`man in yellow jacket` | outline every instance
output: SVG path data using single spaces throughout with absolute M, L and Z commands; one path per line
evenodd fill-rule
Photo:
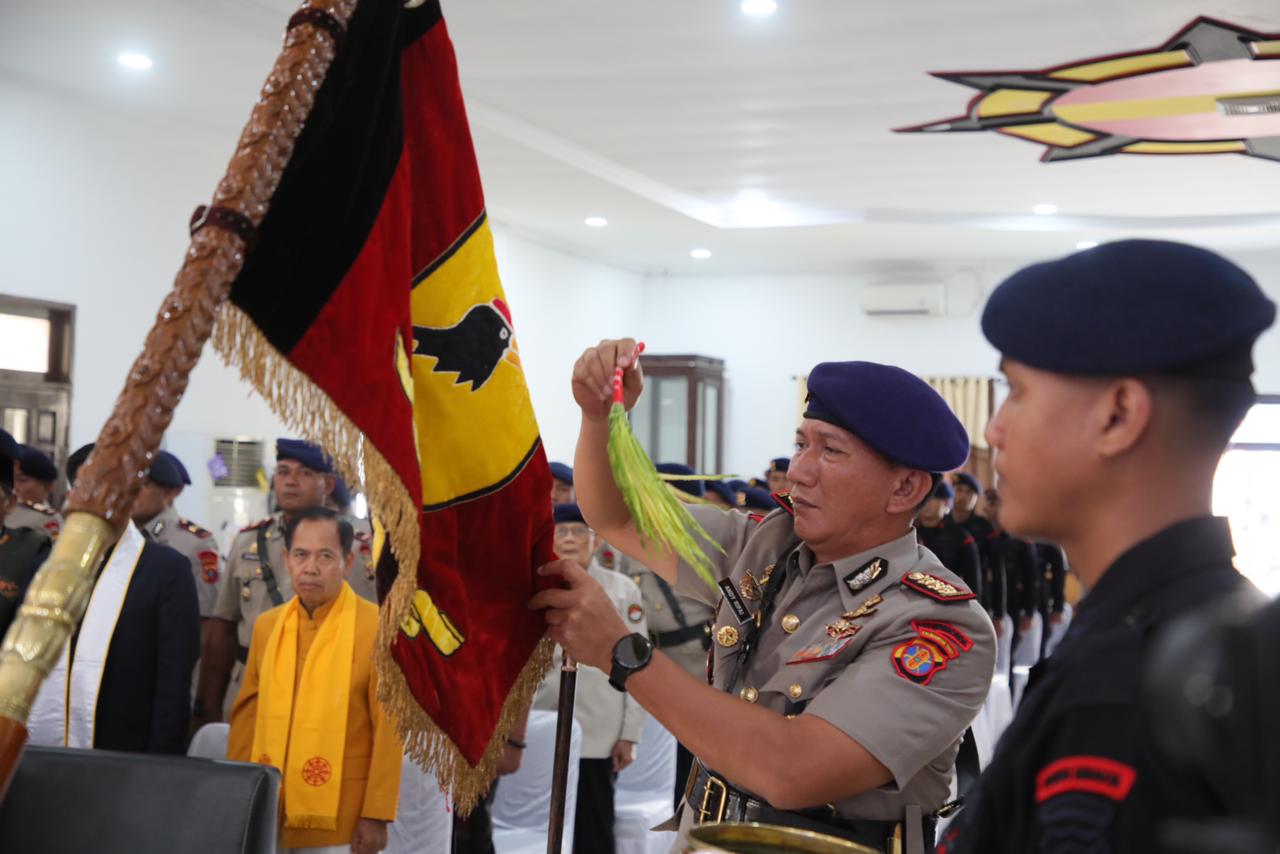
M 243 682 L 232 712 L 228 759 L 274 765 L 282 774 L 280 807 L 282 851 L 375 853 L 387 846 L 387 823 L 395 819 L 401 774 L 402 744 L 376 697 L 377 679 L 372 664 L 379 619 L 377 606 L 358 597 L 344 581 L 354 562 L 352 527 L 338 514 L 320 506 L 295 513 L 285 531 L 285 561 L 296 596 L 259 617 L 255 624 Z

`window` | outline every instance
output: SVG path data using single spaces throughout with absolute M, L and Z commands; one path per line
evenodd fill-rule
M 721 472 L 723 440 L 723 360 L 694 355 L 662 356 L 645 354 L 641 358 L 646 388 L 631 414 L 632 427 L 639 442 L 655 463 L 681 463 L 689 466 L 699 473 L 712 474 Z
M 0 313 L 0 370 L 8 370 L 44 374 L 49 370 L 49 347 L 51 323 L 48 318 L 33 317 L 15 314 Z
M 1263 395 L 1249 412 L 1221 461 L 1215 478 L 1213 500 L 1215 514 L 1229 517 L 1236 550 L 1236 566 L 1261 590 L 1272 597 L 1280 595 L 1280 552 L 1274 545 L 1280 541 L 1280 428 L 1280 395 Z

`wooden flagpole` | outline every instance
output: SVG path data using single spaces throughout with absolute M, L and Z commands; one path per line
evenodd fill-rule
M 358 0 L 308 0 L 290 20 L 284 44 L 239 139 L 233 156 L 209 206 L 200 208 L 192 223 L 192 239 L 181 267 L 108 420 L 98 436 L 96 448 L 79 473 L 69 500 L 67 522 L 52 552 L 33 581 L 17 617 L 0 645 L 0 799 L 4 798 L 28 737 L 26 722 L 37 692 L 85 612 L 103 556 L 127 526 L 142 472 L 147 471 L 212 330 L 218 306 L 225 301 L 282 176 Z

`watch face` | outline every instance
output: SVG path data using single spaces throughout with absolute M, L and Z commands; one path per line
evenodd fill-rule
M 644 637 L 638 634 L 632 634 L 616 646 L 616 653 L 619 664 L 628 669 L 633 669 L 645 663 L 651 655 L 651 645 Z

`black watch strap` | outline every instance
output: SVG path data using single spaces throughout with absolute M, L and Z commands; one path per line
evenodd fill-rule
M 619 640 L 613 650 L 609 682 L 611 686 L 620 692 L 626 692 L 625 683 L 630 676 L 647 666 L 652 661 L 653 643 L 649 638 L 638 633 L 632 633 Z M 631 653 L 638 646 L 643 652 L 639 657 Z

